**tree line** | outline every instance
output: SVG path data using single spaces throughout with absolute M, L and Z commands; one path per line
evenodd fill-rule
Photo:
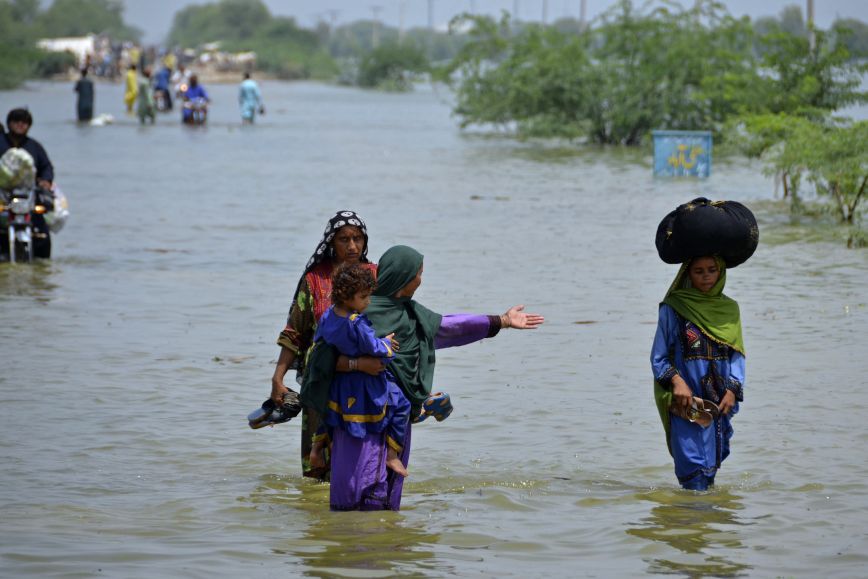
M 828 32 L 805 26 L 798 9 L 786 9 L 779 20 L 765 19 L 758 22 L 733 17 L 716 0 L 701 0 L 686 8 L 674 3 L 644 11 L 628 0 L 622 0 L 590 28 L 516 26 L 506 14 L 500 19 L 465 14 L 454 23 L 470 28 L 469 39 L 455 58 L 438 72 L 441 79 L 455 88 L 455 112 L 462 126 L 479 125 L 499 127 L 523 137 L 554 137 L 605 145 L 637 146 L 647 143 L 652 129 L 711 130 L 717 142 L 762 161 L 766 170 L 779 176 L 794 207 L 801 207 L 800 191 L 808 189 L 829 200 L 841 222 L 855 224 L 868 192 L 868 122 L 839 117 L 841 109 L 868 102 L 868 93 L 863 90 L 868 66 L 852 21 L 838 21 Z
M 105 34 L 117 40 L 137 41 L 141 36 L 141 31 L 125 23 L 123 19 L 123 3 L 119 0 L 54 0 L 49 7 L 42 9 L 40 0 L 0 0 L 0 88 L 13 88 L 28 78 L 37 77 L 47 77 L 66 70 L 75 64 L 75 58 L 68 54 L 54 54 L 45 52 L 36 48 L 36 41 L 41 38 L 80 36 L 90 33 Z

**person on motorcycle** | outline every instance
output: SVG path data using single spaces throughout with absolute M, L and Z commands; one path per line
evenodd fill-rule
M 183 96 L 184 103 L 198 103 L 202 102 L 207 103 L 211 101 L 203 86 L 199 84 L 197 75 L 194 74 L 189 77 L 189 85 Z M 191 107 L 185 106 L 183 110 L 183 122 L 190 123 L 194 122 L 193 115 L 194 111 Z
M 36 171 L 36 185 L 45 192 L 41 196 L 40 202 L 50 205 L 54 177 L 53 166 L 45 150 L 41 144 L 27 135 L 33 123 L 32 115 L 27 109 L 17 108 L 10 111 L 7 116 L 6 122 L 8 129 L 7 133 L 0 135 L 0 157 L 11 148 L 19 148 L 28 152 L 33 158 Z M 34 253 L 37 257 L 50 258 L 51 244 L 48 227 L 43 214 L 33 214 L 31 218 L 35 233 L 34 246 Z
M 53 166 L 43 146 L 34 139 L 30 138 L 27 134 L 33 123 L 32 115 L 27 109 L 20 108 L 9 111 L 6 122 L 8 132 L 0 136 L 0 156 L 11 148 L 20 148 L 30 153 L 34 160 L 36 171 L 36 180 L 39 187 L 50 190 L 54 179 Z

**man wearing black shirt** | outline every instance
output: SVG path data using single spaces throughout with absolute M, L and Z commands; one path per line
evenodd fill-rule
M 34 121 L 28 109 L 12 109 L 7 116 L 8 133 L 0 134 L 0 157 L 10 148 L 20 148 L 28 152 L 33 158 L 36 171 L 36 185 L 50 193 L 54 179 L 53 166 L 45 150 L 39 142 L 27 136 L 27 134 Z M 50 258 L 51 244 L 48 227 L 43 215 L 34 213 L 31 218 L 34 229 L 34 253 L 37 257 Z

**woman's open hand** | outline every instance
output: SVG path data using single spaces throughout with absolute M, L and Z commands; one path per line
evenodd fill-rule
M 525 306 L 523 304 L 514 306 L 501 316 L 501 324 L 503 328 L 528 329 L 536 329 L 539 325 L 543 324 L 545 320 L 543 316 L 538 314 L 524 313 L 523 311 Z

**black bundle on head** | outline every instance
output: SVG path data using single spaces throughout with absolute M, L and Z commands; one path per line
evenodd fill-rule
M 728 268 L 736 267 L 751 257 L 758 245 L 759 234 L 757 222 L 752 212 L 742 204 L 734 201 L 712 201 L 701 197 L 679 206 L 662 220 L 658 227 L 655 241 L 659 257 L 666 263 L 675 264 L 684 263 L 695 257 L 718 255 L 722 258 Z

